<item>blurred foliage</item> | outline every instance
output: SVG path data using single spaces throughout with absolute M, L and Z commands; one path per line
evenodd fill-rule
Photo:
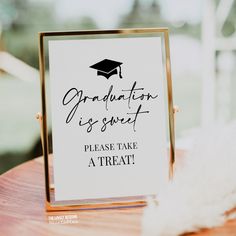
M 4 48 L 15 56 L 19 58 L 34 67 L 38 68 L 38 32 L 43 31 L 86 29 L 96 28 L 96 24 L 90 17 L 85 17 L 79 20 L 70 20 L 61 22 L 57 20 L 54 5 L 57 2 L 46 2 L 23 0 L 1 0 L 0 5 L 1 12 L 4 12 L 4 14 L 0 14 L 0 24 L 2 21 L 3 29 L 3 36 Z
M 0 7 L 4 13 L 10 12 L 11 14 L 7 17 L 3 17 L 2 21 L 3 29 L 3 38 L 4 46 L 6 50 L 27 63 L 35 67 L 38 67 L 38 59 L 37 42 L 38 44 L 37 32 L 43 30 L 49 30 L 54 28 L 55 22 L 53 11 L 52 12 L 53 6 L 50 4 L 44 4 L 30 1 L 26 0 L 3 0 Z
M 222 32 L 223 36 L 228 37 L 234 34 L 236 30 L 236 1 L 234 0 L 234 2 L 226 21 L 225 22 L 223 26 Z
M 169 28 L 171 33 L 176 34 L 187 34 L 194 37 L 199 38 L 200 38 L 200 22 L 199 24 L 191 25 L 186 22 L 178 22 L 172 23 L 165 20 L 161 17 L 161 9 L 159 3 L 158 5 L 158 1 L 154 0 L 149 4 L 151 5 L 146 5 L 142 4 L 142 1 L 138 0 L 134 0 L 133 5 L 130 12 L 122 17 L 118 27 L 123 28 L 146 27 L 167 27 Z
M 97 24 L 93 19 L 87 16 L 80 19 L 58 20 L 56 16 L 55 7 L 56 1 L 41 1 L 19 0 L 0 0 L 0 24 L 2 24 L 3 32 L 2 36 L 4 44 L 4 48 L 17 57 L 29 64 L 37 68 L 38 68 L 38 32 L 41 31 L 66 30 L 97 29 Z M 157 0 L 150 1 L 149 6 L 140 0 L 134 0 L 133 5 L 129 13 L 121 17 L 118 27 L 122 28 L 133 27 L 169 27 L 171 33 L 176 34 L 187 34 L 190 36 L 201 39 L 201 27 L 200 23 L 196 24 L 190 24 L 187 22 L 168 22 L 161 17 L 161 8 Z M 222 30 L 222 34 L 225 36 L 230 36 L 235 32 L 236 26 L 236 0 Z M 219 0 L 216 0 L 216 4 L 218 4 Z

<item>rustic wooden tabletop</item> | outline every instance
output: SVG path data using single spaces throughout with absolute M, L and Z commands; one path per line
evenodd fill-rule
M 0 234 L 6 236 L 12 235 L 33 236 L 65 235 L 102 236 L 122 236 L 126 235 L 133 236 L 137 236 L 142 234 L 141 227 L 142 214 L 144 209 L 143 207 L 120 209 L 96 210 L 61 212 L 46 213 L 44 205 L 44 191 L 43 162 L 41 157 L 25 163 L 15 168 L 0 176 Z M 222 227 L 202 231 L 196 234 L 187 234 L 198 236 L 223 236 L 225 235 L 236 236 L 236 220 L 228 222 Z

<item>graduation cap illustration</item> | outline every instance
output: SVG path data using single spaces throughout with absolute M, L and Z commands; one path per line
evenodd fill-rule
M 97 75 L 103 76 L 108 79 L 113 75 L 118 74 L 118 70 L 116 69 L 119 69 L 119 77 L 122 78 L 121 71 L 121 65 L 124 63 L 116 61 L 108 59 L 105 59 L 89 67 L 97 70 Z

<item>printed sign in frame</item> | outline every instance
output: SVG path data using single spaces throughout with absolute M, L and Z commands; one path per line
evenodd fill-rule
M 46 199 L 46 210 L 50 211 L 57 210 L 118 207 L 141 205 L 145 204 L 147 197 L 157 197 L 160 190 L 173 175 L 174 153 L 174 112 L 173 107 L 170 62 L 169 37 L 167 28 L 147 28 L 143 29 L 130 29 L 54 32 L 39 32 L 39 55 L 42 102 L 42 121 L 41 134 L 43 149 L 45 173 Z

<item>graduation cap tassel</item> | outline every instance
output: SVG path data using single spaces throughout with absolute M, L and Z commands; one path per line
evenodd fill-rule
M 123 78 L 121 72 L 121 66 L 119 66 L 119 77 L 122 78 Z

